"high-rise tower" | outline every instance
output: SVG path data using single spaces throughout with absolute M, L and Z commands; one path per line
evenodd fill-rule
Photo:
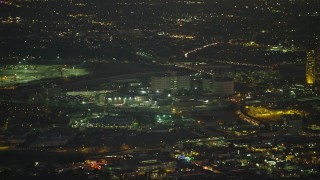
M 306 82 L 308 85 L 312 85 L 315 84 L 316 80 L 316 59 L 314 50 L 308 50 L 306 53 L 307 56 L 306 61 Z

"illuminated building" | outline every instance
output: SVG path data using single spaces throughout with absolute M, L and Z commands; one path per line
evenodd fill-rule
M 177 90 L 186 89 L 186 90 L 190 89 L 191 83 L 191 81 L 190 76 L 173 76 L 171 81 L 172 83 L 171 90 Z
M 152 77 L 151 80 L 151 89 L 154 91 L 158 91 L 162 92 L 165 90 L 169 90 L 173 91 L 180 90 L 189 90 L 191 86 L 191 81 L 190 76 L 182 76 L 170 75 L 172 76 L 156 77 Z
M 309 85 L 313 85 L 315 83 L 316 77 L 316 63 L 315 54 L 314 50 L 308 50 L 306 53 L 307 57 L 306 62 L 306 83 Z
M 151 80 L 151 89 L 155 91 L 159 91 L 170 90 L 171 88 L 171 77 L 170 77 L 164 76 L 166 77 L 152 77 Z
M 213 90 L 214 94 L 222 96 L 227 95 L 232 95 L 234 92 L 234 81 L 232 79 L 224 78 L 217 78 L 213 80 Z

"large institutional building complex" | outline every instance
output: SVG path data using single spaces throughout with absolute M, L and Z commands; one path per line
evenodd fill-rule
M 190 90 L 192 86 L 191 80 L 190 76 L 178 76 L 174 74 L 167 76 L 151 77 L 151 90 L 157 92 L 169 91 L 174 92 L 180 90 Z M 214 77 L 216 78 L 208 79 L 203 79 L 202 82 L 202 90 L 211 92 L 216 95 L 221 96 L 225 96 L 232 95 L 234 92 L 234 80 L 230 78 L 220 77 Z
M 191 81 L 190 76 L 181 76 L 171 75 L 171 76 L 153 77 L 151 79 L 151 90 L 155 91 L 159 91 L 161 92 L 167 90 L 173 91 L 180 90 L 189 90 L 191 86 Z

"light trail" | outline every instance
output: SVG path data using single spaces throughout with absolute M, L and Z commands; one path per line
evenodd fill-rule
M 198 51 L 202 50 L 208 47 L 214 46 L 220 44 L 216 42 L 213 43 L 207 44 L 202 46 L 186 52 L 184 54 L 185 57 L 188 58 L 188 55 L 192 53 L 194 53 Z

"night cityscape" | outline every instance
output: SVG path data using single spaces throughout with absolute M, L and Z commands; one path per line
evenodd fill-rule
M 320 179 L 320 0 L 0 0 L 0 180 L 44 180 L 129 179 L 153 180 L 197 179 L 238 180 L 249 179 L 302 179 L 313 180 Z

